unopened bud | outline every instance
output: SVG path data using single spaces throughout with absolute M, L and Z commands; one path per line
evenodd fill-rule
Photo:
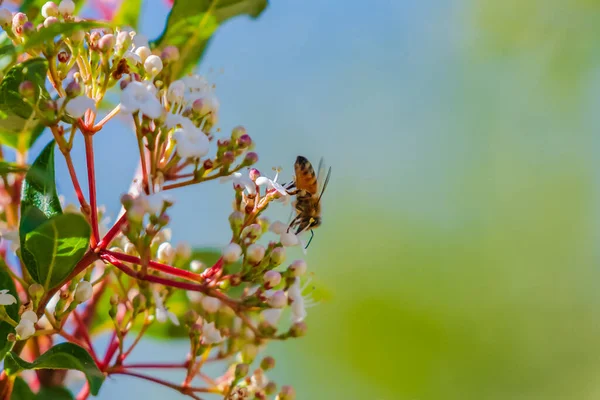
M 44 20 L 43 25 L 46 29 L 47 28 L 52 25 L 60 21 L 55 17 L 51 16 L 52 17 L 48 17 Z
M 112 52 L 116 43 L 116 37 L 112 34 L 106 34 L 99 39 L 98 44 L 98 48 L 102 53 Z
M 258 160 L 258 155 L 254 152 L 250 152 L 246 154 L 243 164 L 247 166 L 255 164 Z
M 73 80 L 66 86 L 65 91 L 67 95 L 67 97 L 73 98 L 78 96 L 82 94 L 82 88 L 80 84 L 77 81 Z
M 239 211 L 235 211 L 229 216 L 229 220 L 232 231 L 237 232 L 239 232 L 239 230 L 244 221 L 244 214 Z
M 203 168 L 206 170 L 210 170 L 213 169 L 214 165 L 214 164 L 211 159 L 206 159 L 203 164 Z
M 76 302 L 81 303 L 82 303 L 88 300 L 92 297 L 93 293 L 93 288 L 90 282 L 86 281 L 82 281 L 78 283 L 76 288 L 74 297 Z
M 299 238 L 293 233 L 289 232 L 285 232 L 280 235 L 280 240 L 281 244 L 285 247 L 290 247 L 295 246 L 299 244 Z
M 17 27 L 21 27 L 24 23 L 28 21 L 27 15 L 21 12 L 18 12 L 14 14 L 12 18 L 12 22 L 13 28 Z
M 275 393 L 277 389 L 277 385 L 273 382 L 269 382 L 264 388 L 264 393 L 267 395 L 271 395 Z
M 241 255 L 242 251 L 241 247 L 236 243 L 230 243 L 223 251 L 223 260 L 227 263 L 233 263 L 237 261 Z
M 51 17 L 49 16 L 54 16 L 54 17 L 58 16 L 58 7 L 54 2 L 50 1 L 44 4 L 41 9 L 41 13 L 44 18 Z
M 239 139 L 242 136 L 246 134 L 247 134 L 245 127 L 241 126 L 236 126 L 238 127 L 233 128 L 231 136 L 232 140 L 235 141 Z
M 142 62 L 143 64 L 147 58 L 151 55 L 151 52 L 149 48 L 144 46 L 143 46 L 136 48 L 135 52 L 140 58 Z
M 234 162 L 235 160 L 235 156 L 233 152 L 231 151 L 225 151 L 227 152 L 223 153 L 222 160 L 223 164 L 227 164 L 228 165 Z
M 127 242 L 124 246 L 124 252 L 129 255 L 134 256 L 136 256 L 138 253 L 136 248 L 134 244 L 130 242 Z
M 160 261 L 169 264 L 171 264 L 175 256 L 175 250 L 171 245 L 169 242 L 164 242 L 162 243 L 161 243 L 157 251 L 157 256 Z
M 295 400 L 296 396 L 294 388 L 290 386 L 285 385 L 287 386 L 282 386 L 280 392 L 277 397 L 276 400 Z
M 66 51 L 60 51 L 57 55 L 57 60 L 61 63 L 67 63 L 70 59 L 70 53 Z
M 246 259 L 251 263 L 258 263 L 262 260 L 264 256 L 266 251 L 264 247 L 264 246 L 257 244 L 251 244 L 247 249 L 246 255 Z
M 247 375 L 249 371 L 249 365 L 245 363 L 240 363 L 242 364 L 237 364 L 235 370 L 235 379 L 239 380 Z
M 242 230 L 241 234 L 241 238 L 245 240 L 245 239 L 254 240 L 258 238 L 262 233 L 262 229 L 259 224 L 251 224 Z
M 155 55 L 148 55 L 144 61 L 144 68 L 146 72 L 149 76 L 153 77 L 157 75 L 161 72 L 163 68 L 163 64 L 161 58 Z
M 35 302 L 39 300 L 43 295 L 45 291 L 44 292 L 44 288 L 41 284 L 35 283 L 31 285 L 30 285 L 28 289 L 28 292 L 31 298 Z
M 299 259 L 292 262 L 292 263 L 288 268 L 288 270 L 293 277 L 297 277 L 301 276 L 305 274 L 307 269 L 307 265 L 306 261 Z
M 300 337 L 305 336 L 308 328 L 306 323 L 302 321 L 294 323 L 290 329 L 290 335 L 293 337 Z
M 287 304 L 287 298 L 285 294 L 282 290 L 279 290 L 274 293 L 269 298 L 267 302 L 271 307 L 276 308 L 282 308 L 286 306 Z
M 21 28 L 22 30 L 21 34 L 23 35 L 21 36 L 27 37 L 31 36 L 36 30 L 36 29 L 32 22 L 28 21 L 26 22 L 25 22 Z
M 237 141 L 238 146 L 241 148 L 247 148 L 251 146 L 252 142 L 252 140 L 250 136 L 246 134 L 244 135 L 242 135 Z
M 255 168 L 251 168 L 249 171 L 249 177 L 254 183 L 261 175 L 261 174 L 259 170 Z
M 271 263 L 275 266 L 277 266 L 283 263 L 285 259 L 285 249 L 282 247 L 277 247 L 271 251 L 270 259 Z
M 197 260 L 194 260 L 190 262 L 190 270 L 194 272 L 198 272 L 202 271 L 206 269 L 206 267 L 201 261 Z
M 273 357 L 269 356 L 266 356 L 261 362 L 260 367 L 265 371 L 267 371 L 274 368 L 275 366 L 275 360 Z
M 265 288 L 268 289 L 278 285 L 281 281 L 281 274 L 278 272 L 273 270 L 269 270 L 263 275 L 263 279 Z
M 161 59 L 166 63 L 173 62 L 179 60 L 180 56 L 179 49 L 175 46 L 168 46 L 163 49 L 163 50 L 161 54 Z
M 58 9 L 59 13 L 64 16 L 68 16 L 73 14 L 75 9 L 75 5 L 73 1 L 71 0 L 62 0 L 59 4 Z

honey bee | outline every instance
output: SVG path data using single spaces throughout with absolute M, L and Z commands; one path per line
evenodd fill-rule
M 316 175 L 311 163 L 304 156 L 298 156 L 294 165 L 295 173 L 295 179 L 288 187 L 288 194 L 297 196 L 294 204 L 296 215 L 289 225 L 288 230 L 296 228 L 295 235 L 310 229 L 311 236 L 306 246 L 307 248 L 314 236 L 313 229 L 318 227 L 322 223 L 320 201 L 329 181 L 331 173 L 331 168 L 328 169 L 325 176 L 325 169 L 322 158 L 319 164 L 318 175 Z

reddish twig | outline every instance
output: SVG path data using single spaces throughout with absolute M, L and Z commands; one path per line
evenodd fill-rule
M 203 279 L 201 275 L 165 264 L 159 263 L 155 261 L 150 260 L 148 264 L 150 268 L 186 279 L 196 282 L 201 282 Z M 138 257 L 132 256 L 122 253 L 115 252 L 108 250 L 104 250 L 102 253 L 109 254 L 122 261 L 136 264 L 141 265 L 141 259 Z
M 106 248 L 110 243 L 118 234 L 120 231 L 122 226 L 127 223 L 127 217 L 124 213 L 115 223 L 110 229 L 104 237 L 98 244 L 95 248 L 101 250 Z
M 92 230 L 93 233 L 91 241 L 92 247 L 95 247 L 100 239 L 99 234 L 97 210 L 97 200 L 96 195 L 95 174 L 94 160 L 93 145 L 93 138 L 90 134 L 86 134 L 84 130 L 86 158 L 88 176 L 89 194 L 90 204 L 91 210 L 90 210 Z
M 122 368 L 127 369 L 135 368 L 146 369 L 171 369 L 188 368 L 188 363 L 187 361 L 183 363 L 148 363 L 134 364 L 122 365 Z
M 210 389 L 206 388 L 199 388 L 183 387 L 178 385 L 161 379 L 146 375 L 134 372 L 123 370 L 117 370 L 110 373 L 113 374 L 118 374 L 131 376 L 146 380 L 168 387 L 177 391 L 185 395 L 187 395 L 197 400 L 201 400 L 202 399 L 193 393 L 195 391 L 202 391 L 210 393 Z
M 83 320 L 75 309 L 72 314 L 77 324 L 77 329 L 76 327 L 75 332 L 81 335 L 86 343 L 89 347 L 90 353 L 95 361 L 98 363 L 98 358 L 93 346 L 92 341 L 89 335 L 87 327 Z
M 102 362 L 101 369 L 104 370 L 109 364 L 112 358 L 117 350 L 119 346 L 118 338 L 117 336 L 116 327 L 114 332 L 113 330 L 109 344 L 106 351 L 105 356 Z

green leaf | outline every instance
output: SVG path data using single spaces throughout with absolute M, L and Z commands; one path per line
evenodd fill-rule
M 142 4 L 143 0 L 129 0 L 122 2 L 118 12 L 117 12 L 112 21 L 115 25 L 124 26 L 122 25 L 129 26 L 135 29 L 137 28 L 139 16 L 141 12 Z
M 71 343 L 62 343 L 53 347 L 39 357 L 32 363 L 22 360 L 19 356 L 12 352 L 8 354 L 5 360 L 5 371 L 10 375 L 16 374 L 23 370 L 52 369 L 64 369 L 77 370 L 84 373 L 89 384 L 91 393 L 96 396 L 104 380 L 104 375 L 98 368 L 89 353 L 81 347 Z
M 16 56 L 16 49 L 10 38 L 4 31 L 0 33 L 0 80 L 4 75 L 5 69 L 15 62 Z
M 88 249 L 91 229 L 86 219 L 80 214 L 69 213 L 56 215 L 26 235 L 23 247 L 29 255 L 24 261 L 29 272 L 34 280 L 43 285 L 46 291 L 55 287 L 63 282 L 72 271 Z
M 27 171 L 27 167 L 20 166 L 15 163 L 10 162 L 0 161 L 0 176 L 2 176 L 6 175 L 10 173 L 15 173 Z
M 12 393 L 11 400 L 36 400 L 36 395 L 32 391 L 29 386 L 24 380 L 24 379 L 20 377 L 16 377 L 14 384 Z
M 170 45 L 178 47 L 180 54 L 180 58 L 172 67 L 172 78 L 175 79 L 190 71 L 200 60 L 212 35 L 221 24 L 229 19 L 237 16 L 246 15 L 256 19 L 268 5 L 268 0 L 176 0 L 167 21 L 166 27 L 162 34 L 153 44 L 157 47 L 163 48 Z M 196 13 L 190 15 L 191 11 Z
M 58 22 L 34 32 L 27 40 L 21 50 L 28 50 L 41 45 L 47 42 L 53 42 L 55 37 L 62 35 L 68 36 L 78 31 L 88 31 L 91 29 L 108 27 L 112 26 L 104 22 L 94 21 L 82 21 L 78 22 Z
M 18 90 L 20 84 L 24 81 L 31 81 L 36 89 L 35 99 L 49 99 L 50 97 L 45 87 L 48 65 L 46 60 L 41 58 L 35 58 L 16 65 L 9 69 L 0 84 L 0 108 L 2 112 L 0 116 L 0 143 L 25 151 L 29 148 L 42 133 L 45 127 L 38 122 L 30 104 L 24 101 Z
M 35 400 L 73 400 L 74 396 L 67 388 L 58 386 L 51 387 L 42 387 L 35 397 Z
M 21 218 L 19 231 L 21 243 L 24 243 L 25 236 L 52 216 L 62 214 L 62 210 L 60 204 L 55 185 L 54 152 L 55 142 L 51 141 L 43 150 L 31 166 L 25 177 L 22 189 L 21 198 Z
M 0 257 L 0 290 L 8 290 L 8 294 L 13 295 L 18 302 L 14 304 L 5 306 L 5 309 L 8 315 L 14 320 L 18 320 L 18 313 L 20 304 L 15 285 L 11 277 L 7 271 L 8 267 L 4 261 Z M 3 320 L 0 324 L 0 360 L 4 359 L 5 355 L 12 347 L 14 343 L 7 340 L 7 335 L 10 333 L 14 333 L 14 327 Z

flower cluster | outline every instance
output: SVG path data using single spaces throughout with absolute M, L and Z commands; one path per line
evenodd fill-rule
M 292 196 L 279 180 L 279 168 L 271 178 L 252 167 L 258 160 L 253 141 L 244 127 L 238 126 L 225 136 L 218 127 L 220 105 L 213 85 L 199 75 L 179 76 L 173 65 L 181 57 L 176 46 L 152 47 L 144 36 L 128 29 L 114 29 L 77 18 L 73 1 L 45 2 L 35 23 L 24 13 L 0 8 L 0 25 L 17 49 L 28 49 L 17 56 L 11 70 L 1 72 L 6 77 L 23 76 L 15 85 L 14 108 L 19 108 L 19 117 L 49 129 L 67 165 L 79 205 L 61 204 L 56 192 L 52 162 L 55 143 L 49 143 L 25 175 L 25 152 L 17 147 L 17 167 L 3 178 L 0 188 L 0 279 L 11 284 L 0 289 L 0 328 L 7 332 L 6 342 L 14 359 L 22 356 L 30 361 L 45 351 L 78 353 L 99 376 L 129 375 L 167 386 L 197 400 L 199 393 L 215 393 L 226 399 L 295 399 L 293 387 L 277 385 L 266 376 L 276 363 L 272 357 L 261 357 L 258 369 L 249 369 L 270 341 L 305 336 L 307 308 L 315 303 L 308 294 L 307 263 L 302 259 L 285 262 L 291 247 L 305 248 L 304 242 L 281 221 L 269 222 L 264 213 L 272 202 L 287 206 Z M 216 180 L 233 185 L 233 209 L 228 219 L 232 235 L 224 240 L 222 250 L 195 250 L 186 242 L 172 243 L 169 212 L 176 203 L 174 189 Z M 110 228 L 96 197 L 93 138 L 118 114 L 130 121 L 138 144 L 132 151 L 141 165 L 129 191 L 121 196 L 122 212 Z M 145 334 L 189 340 L 189 351 L 172 364 L 146 364 L 154 368 L 180 368 L 183 380 L 180 385 L 138 372 L 125 362 Z M 81 135 L 85 146 L 88 191 L 82 189 L 72 158 L 74 137 Z M 227 361 L 228 367 L 223 375 L 208 378 L 201 369 L 212 361 Z M 105 355 L 98 354 L 92 337 L 105 330 L 113 332 Z M 65 384 L 64 376 L 54 370 L 74 368 L 67 362 L 51 366 L 54 385 Z M 104 97 L 114 87 L 120 102 L 110 110 L 103 109 Z M 4 374 L 0 378 L 0 398 L 12 391 L 13 380 Z M 97 383 L 89 380 L 77 399 L 98 392 Z M 37 68 L 47 71 L 47 82 L 30 71 Z

